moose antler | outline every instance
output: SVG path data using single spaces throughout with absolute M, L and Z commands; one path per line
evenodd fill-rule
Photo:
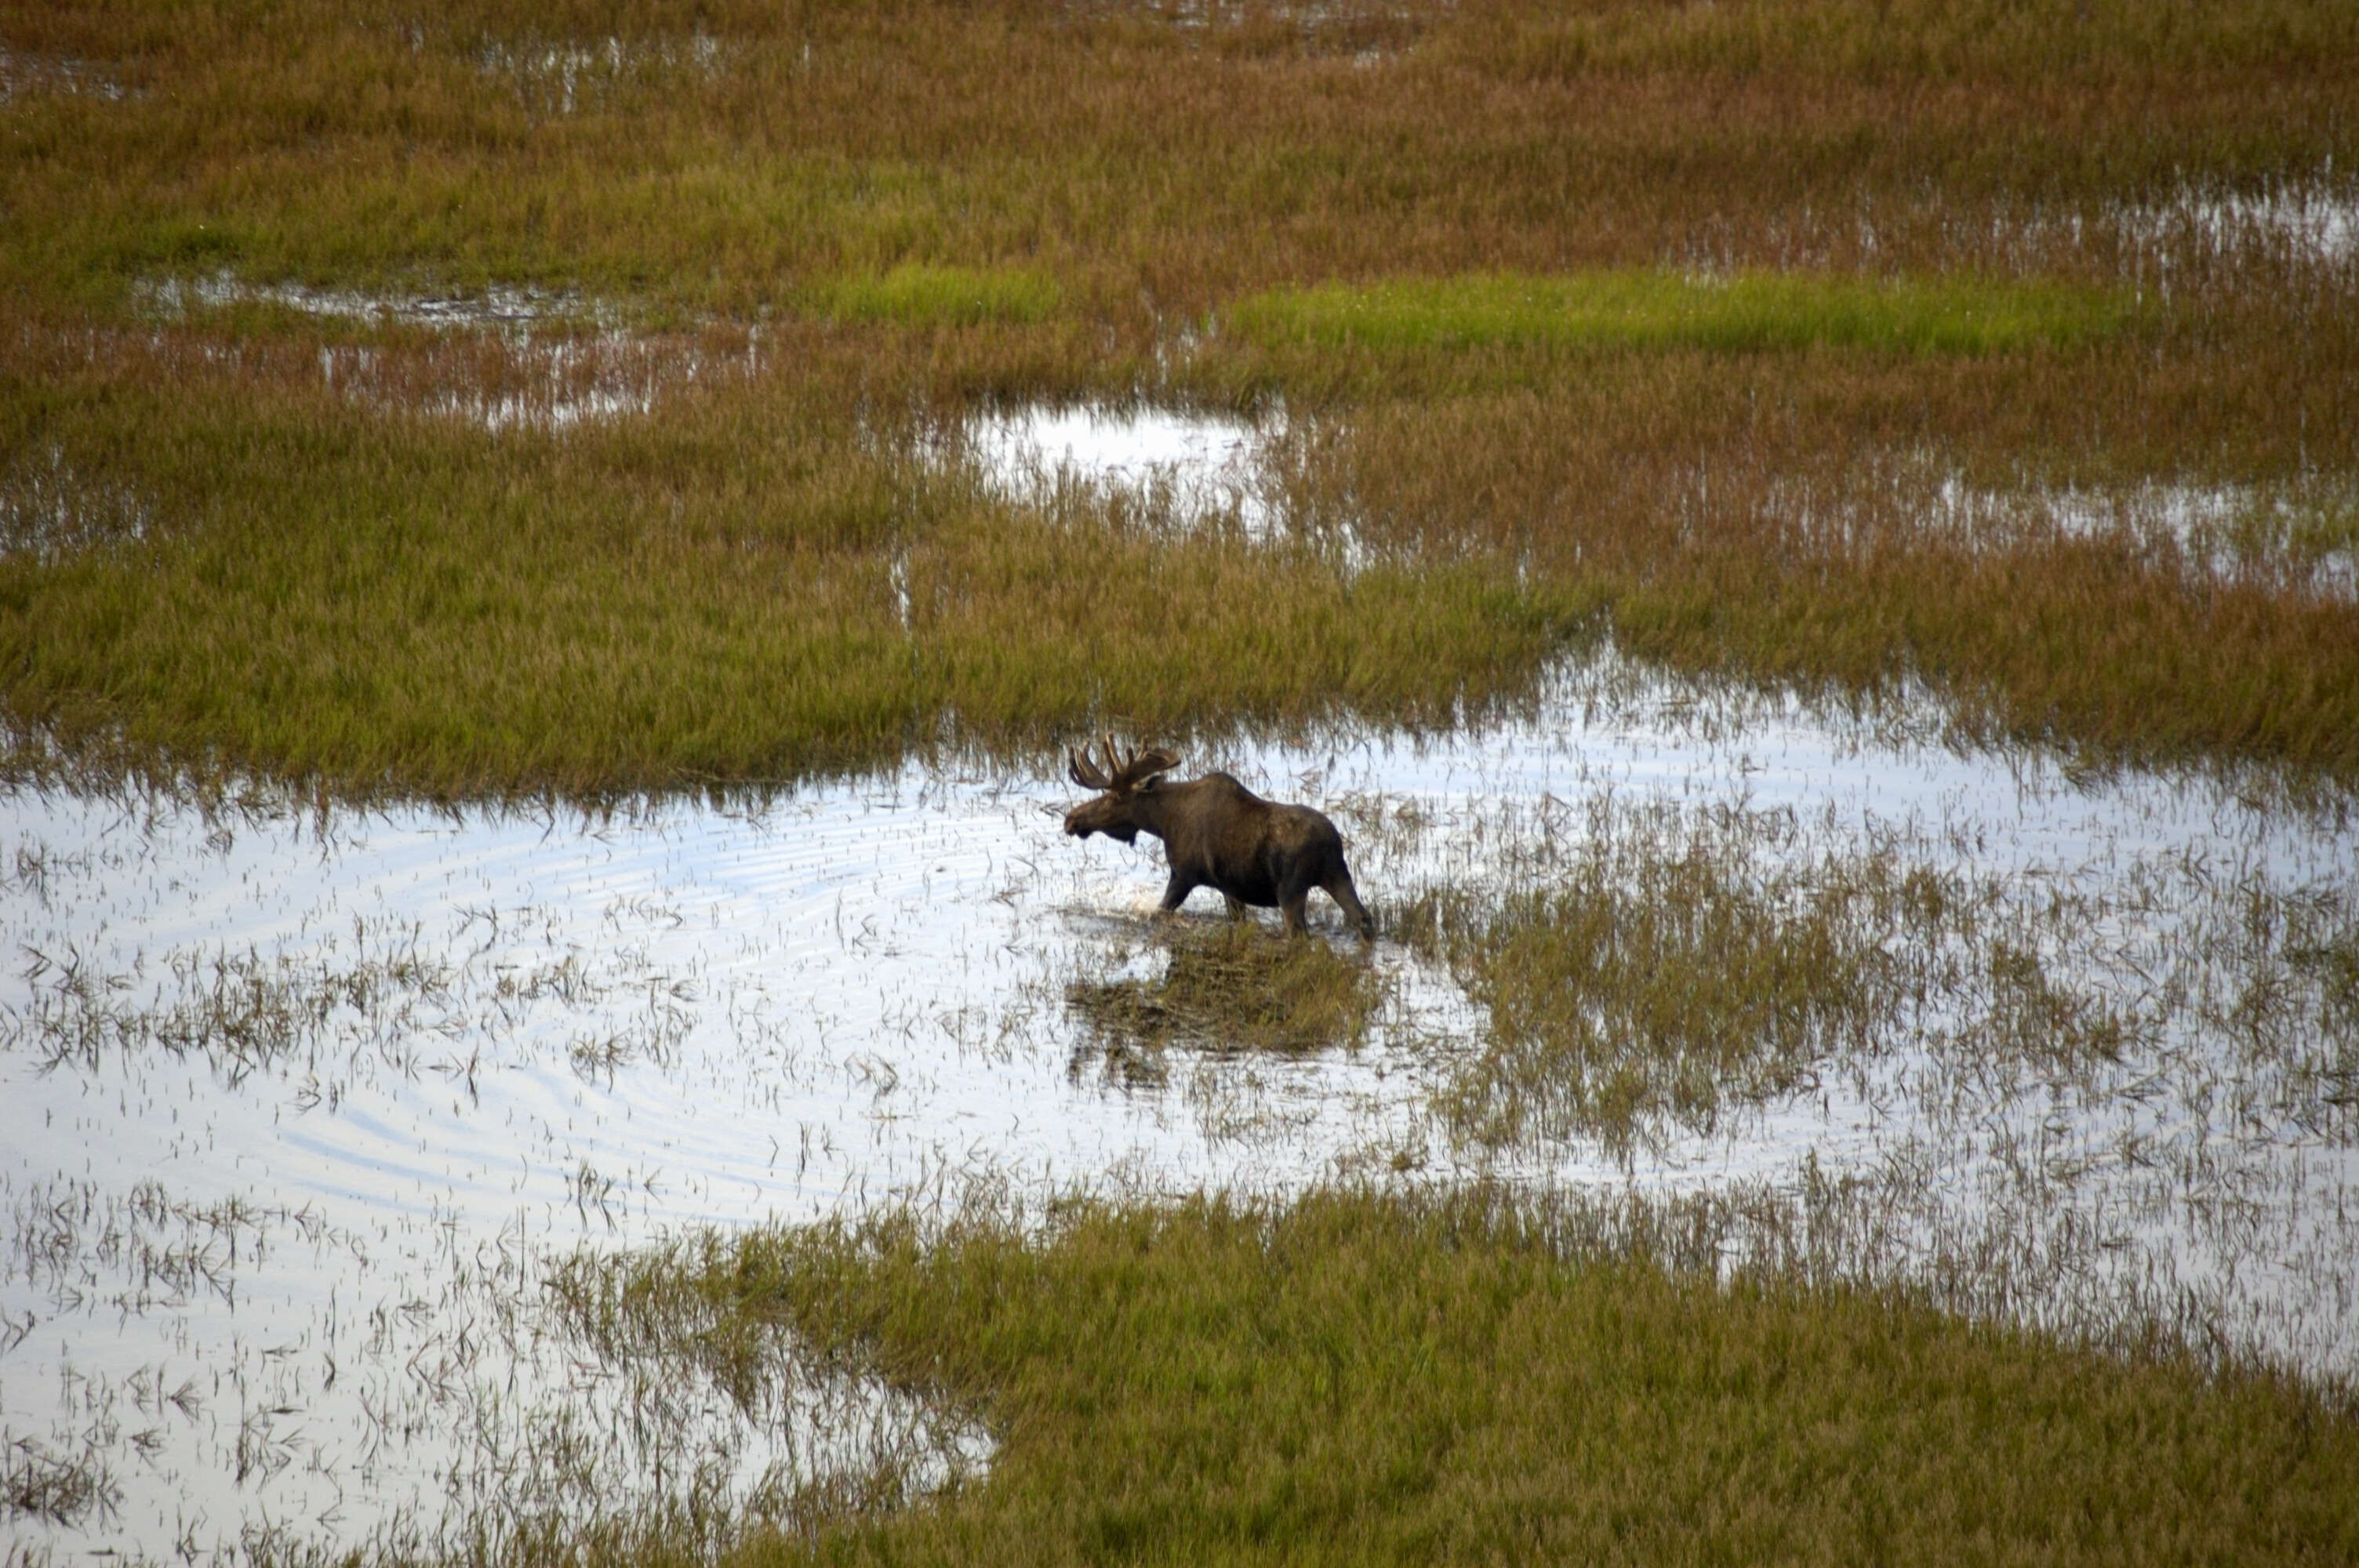
M 1114 773 L 1114 785 L 1118 790 L 1129 789 L 1158 774 L 1175 767 L 1179 760 L 1176 754 L 1158 747 L 1141 752 L 1134 749 L 1125 756 L 1121 767 Z
M 1081 752 L 1069 751 L 1069 776 L 1073 783 L 1084 788 L 1103 791 L 1111 787 L 1104 773 L 1088 759 L 1086 747 Z
M 1088 747 L 1078 752 L 1069 751 L 1069 776 L 1082 787 L 1118 794 L 1129 791 L 1146 779 L 1177 766 L 1178 756 L 1159 748 L 1141 752 L 1136 746 L 1119 753 L 1111 733 L 1103 737 L 1103 765 L 1092 760 Z

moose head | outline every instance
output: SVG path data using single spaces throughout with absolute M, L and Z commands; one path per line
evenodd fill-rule
M 1069 752 L 1069 776 L 1076 784 L 1103 793 L 1068 812 L 1063 822 L 1066 834 L 1084 838 L 1100 831 L 1126 844 L 1134 842 L 1143 826 L 1136 811 L 1140 796 L 1157 789 L 1157 776 L 1177 765 L 1177 756 L 1158 747 L 1142 752 L 1134 747 L 1118 753 L 1111 734 L 1103 740 L 1103 763 L 1093 760 L 1086 746 L 1079 752 Z

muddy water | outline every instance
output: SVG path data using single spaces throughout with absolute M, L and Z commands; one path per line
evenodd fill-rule
M 700 1382 L 691 1364 L 604 1364 L 541 1293 L 552 1256 L 637 1245 L 689 1227 L 842 1213 L 896 1193 L 948 1202 L 970 1184 L 1284 1190 L 1348 1173 L 1441 1180 L 1473 1173 L 1657 1194 L 1745 1189 L 1850 1195 L 1814 1212 L 1855 1271 L 2003 1281 L 1973 1301 L 2067 1325 L 2140 1314 L 2178 1318 L 2316 1375 L 2352 1375 L 2359 1247 L 2348 1049 L 2298 967 L 2223 948 L 2255 899 L 2359 902 L 2359 830 L 2205 782 L 2137 775 L 2076 783 L 2044 759 L 1952 752 L 1937 733 L 1737 699 L 1645 676 L 1605 659 L 1565 674 L 1524 721 L 1437 739 L 1364 735 L 1214 758 L 1269 795 L 1323 803 L 1347 828 L 1361 884 L 1382 918 L 1419 888 L 1528 877 L 1538 840 L 1738 822 L 1767 859 L 1889 854 L 1999 884 L 2060 984 L 2158 1021 L 2095 1066 L 2000 1065 L 1943 1047 L 1939 1008 L 1794 1093 L 1617 1151 L 1582 1138 L 1489 1149 L 1455 1138 L 1431 1105 L 1476 1049 L 1484 1021 L 1447 974 L 1386 938 L 1370 954 L 1396 991 L 1364 1046 L 1290 1056 L 1202 1054 L 1158 1090 L 1103 1073 L 1067 987 L 1157 967 L 1159 866 L 1147 849 L 1062 838 L 1060 780 L 922 770 L 807 790 L 752 812 L 668 802 L 614 819 L 404 810 L 330 815 L 19 794 L 5 800 L 0 1036 L 0 1427 L 26 1462 L 95 1478 L 96 1500 L 10 1519 L 11 1534 L 65 1557 L 100 1547 L 204 1557 L 257 1538 L 340 1545 L 651 1506 L 690 1478 L 720 1510 L 758 1509 L 802 1478 L 898 1454 L 914 1483 L 986 1458 L 988 1442 L 859 1387 L 805 1376 L 747 1405 Z M 2293 998 L 2277 1034 L 2238 1033 L 2258 983 Z M 1355 951 L 1322 903 L 1324 939 Z

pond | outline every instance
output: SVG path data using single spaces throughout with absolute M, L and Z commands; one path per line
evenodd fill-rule
M 2082 773 L 2048 755 L 1955 745 L 1930 700 L 1865 715 L 1679 682 L 1604 652 L 1560 669 L 1526 712 L 1437 735 L 1341 731 L 1188 758 L 1335 816 L 1383 932 L 1364 950 L 1314 898 L 1314 938 L 1375 988 L 1364 1027 L 1327 1045 L 1241 1050 L 1199 1036 L 1125 1045 L 1088 999 L 1166 977 L 1226 920 L 1206 892 L 1174 923 L 1151 916 L 1163 879 L 1151 846 L 1066 838 L 1060 816 L 1080 793 L 1051 771 L 920 764 L 734 805 L 659 799 L 622 813 L 320 809 L 260 793 L 239 802 L 21 791 L 5 797 L 0 911 L 0 1358 L 12 1490 L 41 1501 L 10 1526 L 33 1552 L 123 1551 L 204 1560 L 268 1542 L 339 1549 L 642 1511 L 690 1490 L 724 1530 L 834 1467 L 898 1464 L 911 1491 L 988 1463 L 989 1439 L 880 1390 L 793 1365 L 759 1398 L 700 1379 L 692 1357 L 647 1366 L 601 1356 L 549 1287 L 561 1260 L 719 1227 L 853 1212 L 890 1197 L 952 1205 L 969 1191 L 1287 1192 L 1338 1179 L 1509 1182 L 1789 1205 L 1826 1267 L 1937 1285 L 1962 1306 L 2075 1329 L 2158 1319 L 2321 1379 L 2359 1373 L 2359 833 L 2340 806 L 2284 800 L 2255 778 Z M 1467 970 L 1410 929 L 1439 892 L 1473 908 L 1602 866 L 1630 886 L 1709 844 L 1726 890 L 1793 910 L 1863 866 L 1974 909 L 1935 943 L 1943 973 L 1767 1086 L 1727 1084 L 1707 1106 L 1640 1104 L 1625 1124 L 1542 1117 L 1497 1137 L 1459 1115 L 1492 1026 Z M 1865 921 L 1859 942 L 1897 950 L 1899 927 Z

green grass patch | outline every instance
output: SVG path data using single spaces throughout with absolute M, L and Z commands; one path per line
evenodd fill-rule
M 1054 279 L 1034 271 L 907 264 L 884 273 L 842 279 L 825 291 L 825 312 L 842 319 L 889 323 L 910 327 L 960 327 L 1003 323 L 1038 323 L 1056 315 L 1061 294 Z
M 2359 1427 L 2317 1395 L 2260 1375 L 2201 1373 L 2172 1352 L 2112 1356 L 1846 1289 L 1735 1282 L 1668 1267 L 1651 1245 L 1603 1239 L 1593 1215 L 1519 1212 L 1487 1193 L 1418 1201 L 1345 1191 L 1280 1206 L 1196 1199 L 1172 1208 L 1082 1204 L 1037 1229 L 995 1217 L 927 1226 L 905 1214 L 705 1240 L 614 1274 L 577 1276 L 587 1318 L 629 1319 L 629 1303 L 672 1299 L 704 1323 L 700 1344 L 761 1346 L 736 1324 L 784 1324 L 828 1364 L 860 1366 L 986 1424 L 998 1442 L 985 1478 L 904 1512 L 826 1512 L 739 1547 L 733 1561 L 1365 1563 L 1484 1562 L 2331 1563 L 2359 1553 Z
M 1516 346 L 1554 350 L 1693 348 L 1717 351 L 1770 351 L 1827 347 L 1908 353 L 1977 353 L 2066 347 L 2118 331 L 2132 317 L 2127 297 L 2112 292 L 2041 283 L 2003 283 L 1971 279 L 1890 280 L 1751 271 L 1719 279 L 1644 268 L 1547 276 L 1485 275 L 1319 286 L 1262 292 L 1238 304 L 1226 317 L 1239 332 L 1266 345 L 1391 351 Z

